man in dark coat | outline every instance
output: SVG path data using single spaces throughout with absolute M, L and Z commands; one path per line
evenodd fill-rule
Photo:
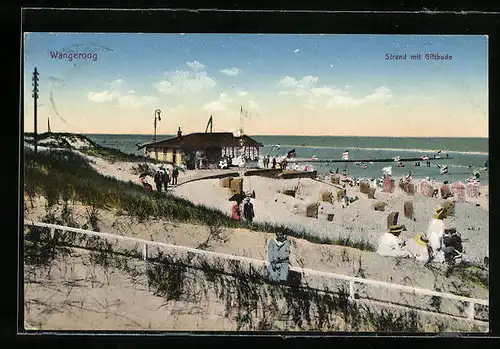
M 158 192 L 161 192 L 162 186 L 162 180 L 160 171 L 156 171 L 154 177 L 154 181 L 156 185 L 156 187 Z
M 172 173 L 172 185 L 177 185 L 177 179 L 179 174 L 179 170 L 177 166 L 175 165 L 174 165 Z
M 163 168 L 161 179 L 162 179 L 162 183 L 164 187 L 165 191 L 166 192 L 167 192 L 168 186 L 169 181 L 170 183 L 169 173 L 164 169 Z
M 246 197 L 244 203 L 243 215 L 245 219 L 245 220 L 251 223 L 252 222 L 255 215 L 254 212 L 253 205 L 250 200 L 250 197 Z

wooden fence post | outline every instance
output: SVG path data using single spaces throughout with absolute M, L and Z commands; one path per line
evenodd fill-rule
M 349 283 L 349 297 L 350 301 L 355 301 L 354 283 L 354 280 L 350 280 Z
M 475 303 L 473 302 L 469 302 L 467 309 L 467 315 L 468 319 L 473 320 L 474 320 L 475 316 Z

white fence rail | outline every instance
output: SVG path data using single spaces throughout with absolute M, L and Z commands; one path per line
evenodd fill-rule
M 339 274 L 303 268 L 291 267 L 290 270 L 305 274 L 325 277 L 349 282 L 349 299 L 356 301 L 365 301 L 360 299 L 355 299 L 355 285 L 356 283 L 399 291 L 407 293 L 438 297 L 444 299 L 455 300 L 465 302 L 468 304 L 466 312 L 468 320 L 484 323 L 484 321 L 475 320 L 475 304 L 477 304 L 489 307 L 489 301 L 480 299 L 470 298 L 449 293 L 439 292 L 433 290 L 403 285 Z M 65 231 L 125 241 L 135 242 L 142 245 L 142 258 L 146 261 L 148 257 L 148 246 L 156 246 L 203 255 L 217 257 L 225 259 L 243 261 L 254 265 L 263 266 L 267 266 L 267 261 L 240 256 L 232 255 L 175 245 L 151 241 L 130 237 L 107 233 L 98 232 L 47 223 L 25 221 L 24 224 L 34 226 L 49 228 L 51 237 L 54 237 L 55 230 Z M 435 314 L 458 318 L 455 316 L 431 312 Z M 417 309 L 415 310 L 432 313 L 428 311 Z M 409 305 L 408 308 L 413 308 Z

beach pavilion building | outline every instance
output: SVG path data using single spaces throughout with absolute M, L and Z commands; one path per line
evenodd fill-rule
M 157 160 L 180 165 L 184 165 L 189 169 L 196 169 L 197 160 L 201 157 L 205 157 L 208 165 L 218 165 L 220 160 L 224 157 L 229 157 L 233 158 L 239 156 L 241 149 L 249 160 L 257 160 L 259 156 L 259 148 L 263 145 L 246 135 L 236 137 L 230 132 L 215 132 L 193 133 L 184 135 L 179 131 L 176 137 L 140 145 L 139 149 L 144 148 L 146 156 Z

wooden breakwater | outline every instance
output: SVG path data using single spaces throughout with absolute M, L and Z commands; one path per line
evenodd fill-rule
M 365 159 L 357 160 L 359 159 L 354 160 L 330 159 L 303 159 L 299 158 L 295 159 L 289 159 L 288 162 L 293 163 L 301 163 L 305 162 L 310 163 L 353 163 L 357 162 L 361 163 L 378 162 L 409 162 L 411 161 L 416 162 L 437 161 L 448 160 L 452 160 L 454 157 L 442 158 L 429 158 L 428 160 L 424 160 L 420 157 L 412 157 L 410 158 L 401 158 L 397 161 L 392 158 L 388 159 L 387 158 L 383 159 Z

